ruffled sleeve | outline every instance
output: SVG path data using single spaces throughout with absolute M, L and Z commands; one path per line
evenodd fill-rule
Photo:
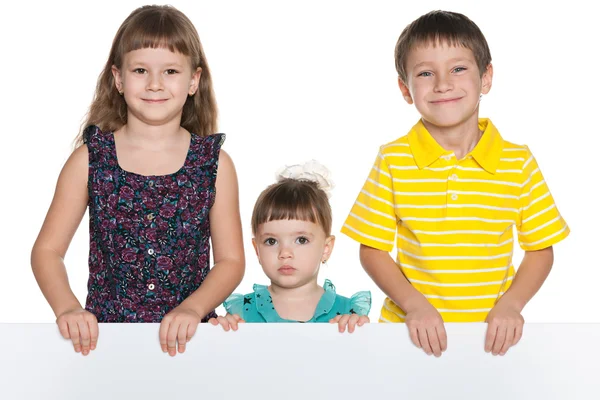
M 226 310 L 229 314 L 237 314 L 241 316 L 243 313 L 243 305 L 244 295 L 240 294 L 234 293 L 227 298 L 224 302 L 223 305 Z
M 354 313 L 362 316 L 363 315 L 367 316 L 370 310 L 371 306 L 371 291 L 361 291 L 351 296 L 350 301 L 350 313 Z

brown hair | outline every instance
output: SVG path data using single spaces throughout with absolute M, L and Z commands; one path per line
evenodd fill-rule
M 260 224 L 271 221 L 296 219 L 315 223 L 321 226 L 327 236 L 331 236 L 332 218 L 332 211 L 326 194 L 323 190 L 319 189 L 316 183 L 311 181 L 292 179 L 285 179 L 280 182 L 271 185 L 264 190 L 259 196 L 254 207 L 251 220 L 252 232 L 255 235 Z
M 481 76 L 491 62 L 491 54 L 486 39 L 476 24 L 463 14 L 439 10 L 430 12 L 420 17 L 407 26 L 402 32 L 396 44 L 395 51 L 395 64 L 399 78 L 407 84 L 407 77 L 405 67 L 406 60 L 410 51 L 416 46 L 426 44 L 436 45 L 445 42 L 452 46 L 460 45 L 471 50 L 475 57 Z
M 127 17 L 118 30 L 114 38 L 107 62 L 98 79 L 95 94 L 86 119 L 75 143 L 78 148 L 83 142 L 83 132 L 88 125 L 97 125 L 102 131 L 114 131 L 127 124 L 127 106 L 124 99 L 117 91 L 111 69 L 114 64 L 119 70 L 122 66 L 123 57 L 127 52 L 145 48 L 167 48 L 171 51 L 190 57 L 193 72 L 200 66 L 202 71 L 197 92 L 185 101 L 180 125 L 192 133 L 202 136 L 207 136 L 216 132 L 217 126 L 217 110 L 210 72 L 198 34 L 192 23 L 182 12 L 171 6 L 152 6 L 139 7 Z

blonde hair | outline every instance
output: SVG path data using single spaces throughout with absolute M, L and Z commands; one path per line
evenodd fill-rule
M 124 99 L 117 91 L 112 71 L 113 65 L 121 69 L 124 55 L 131 51 L 146 48 L 167 48 L 171 51 L 180 53 L 190 58 L 192 71 L 200 67 L 202 71 L 198 89 L 195 94 L 187 99 L 184 106 L 180 125 L 190 132 L 204 137 L 217 132 L 217 110 L 210 72 L 198 34 L 192 23 L 182 12 L 171 6 L 159 6 L 153 5 L 138 8 L 127 17 L 118 30 L 114 38 L 107 62 L 98 79 L 95 94 L 84 124 L 75 142 L 76 148 L 83 144 L 83 131 L 90 125 L 96 125 L 103 131 L 114 131 L 124 126 L 127 122 L 127 106 Z

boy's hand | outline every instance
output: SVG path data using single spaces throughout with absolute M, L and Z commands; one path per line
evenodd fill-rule
M 238 328 L 238 323 L 244 323 L 245 321 L 237 314 L 231 314 L 227 313 L 225 317 L 219 316 L 216 318 L 210 318 L 208 322 L 215 326 L 221 325 L 225 331 L 229 331 L 230 327 L 235 332 Z
M 88 355 L 90 351 L 96 348 L 98 337 L 98 323 L 95 315 L 82 308 L 78 308 L 64 312 L 56 320 L 61 335 L 66 339 L 72 339 L 75 352 L 81 352 L 84 356 Z
M 186 344 L 193 337 L 202 318 L 197 312 L 189 308 L 183 307 L 181 305 L 175 308 L 162 319 L 159 331 L 159 337 L 161 348 L 163 352 L 168 352 L 170 356 L 175 356 L 177 348 L 180 354 L 185 351 Z
M 338 315 L 334 318 L 329 321 L 329 323 L 338 323 L 340 333 L 344 332 L 347 325 L 348 329 L 348 333 L 353 333 L 356 326 L 361 326 L 365 324 L 370 322 L 368 316 L 360 316 L 357 314 L 344 314 L 342 315 Z
M 408 328 L 412 342 L 418 347 L 423 349 L 427 355 L 433 354 L 438 358 L 447 348 L 447 336 L 442 317 L 436 309 L 426 300 L 422 306 L 406 314 L 405 322 Z
M 517 344 L 522 336 L 524 320 L 519 310 L 507 304 L 503 304 L 500 300 L 490 312 L 486 319 L 488 326 L 485 343 L 485 351 L 490 352 L 494 355 L 505 355 L 509 348 Z

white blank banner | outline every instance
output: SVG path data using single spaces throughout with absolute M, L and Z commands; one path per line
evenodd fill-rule
M 522 341 L 502 357 L 484 353 L 483 346 L 486 324 L 447 324 L 449 347 L 440 359 L 426 355 L 411 344 L 405 325 L 371 324 L 360 328 L 353 334 L 339 334 L 335 326 L 324 324 L 245 324 L 236 332 L 224 332 L 221 328 L 205 324 L 201 325 L 185 353 L 172 358 L 161 352 L 158 340 L 158 324 L 101 324 L 98 348 L 86 357 L 74 352 L 71 343 L 62 339 L 55 324 L 0 324 L 0 341 L 6 346 L 0 361 L 1 399 L 103 399 L 262 399 L 441 399 L 545 399 L 599 399 L 600 324 L 526 324 Z

